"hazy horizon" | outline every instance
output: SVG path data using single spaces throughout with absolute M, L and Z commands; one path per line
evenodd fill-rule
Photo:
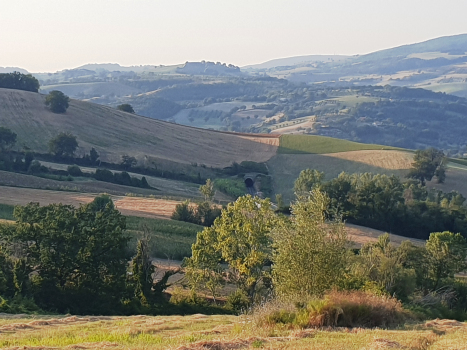
M 234 1 L 182 0 L 160 1 L 138 0 L 66 0 L 47 0 L 40 2 L 33 0 L 0 1 L 0 41 L 3 45 L 0 60 L 0 67 L 18 67 L 33 72 L 53 72 L 94 63 L 115 63 L 125 66 L 180 64 L 189 61 L 218 61 L 242 66 L 262 63 L 273 59 L 309 55 L 360 55 L 384 49 L 428 40 L 439 37 L 467 33 L 467 24 L 462 16 L 467 8 L 467 2 L 458 0 L 436 1 L 410 1 L 394 0 L 389 3 L 366 0 L 347 1 L 343 0 L 328 1 L 318 0 L 312 2 L 303 0 L 287 1 L 278 0 Z

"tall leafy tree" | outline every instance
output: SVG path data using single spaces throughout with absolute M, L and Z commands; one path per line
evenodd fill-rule
M 49 92 L 45 99 L 45 104 L 46 106 L 50 106 L 51 111 L 55 113 L 65 113 L 69 106 L 69 97 L 67 96 L 62 92 L 57 90 L 52 90 L 54 91 Z
M 418 179 L 424 186 L 426 181 L 431 181 L 434 176 L 436 176 L 439 182 L 444 182 L 445 178 L 445 165 L 446 159 L 443 151 L 434 148 L 430 148 L 425 150 L 416 150 L 414 157 L 414 161 L 412 164 L 412 168 L 407 176 L 411 178 Z
M 305 169 L 300 172 L 299 176 L 296 180 L 294 184 L 294 191 L 298 194 L 302 194 L 311 191 L 314 186 L 321 184 L 324 179 L 324 173 L 314 169 Z
M 291 207 L 292 214 L 290 218 L 283 218 L 273 231 L 273 244 L 274 252 L 272 262 L 273 282 L 276 293 L 280 295 L 319 295 L 331 288 L 338 285 L 343 279 L 346 266 L 346 251 L 347 237 L 343 223 L 338 220 L 331 222 L 326 222 L 326 214 L 329 204 L 329 198 L 316 187 L 308 195 L 300 197 Z
M 0 153 L 10 150 L 14 145 L 16 142 L 17 134 L 13 132 L 9 129 L 4 127 L 0 127 Z
M 253 301 L 261 284 L 267 283 L 268 275 L 265 267 L 271 256 L 271 244 L 270 233 L 276 222 L 276 217 L 271 207 L 270 201 L 247 195 L 239 198 L 222 211 L 221 216 L 215 220 L 213 226 L 206 228 L 198 234 L 197 239 L 192 248 L 192 257 L 189 262 L 194 269 L 205 275 L 209 274 L 217 279 L 219 274 L 225 270 L 220 263 L 227 263 L 229 271 L 229 279 L 237 285 Z M 211 278 L 206 279 L 212 282 Z
M 431 234 L 426 244 L 426 249 L 427 253 L 429 270 L 428 273 L 429 277 L 433 282 L 433 289 L 439 287 L 442 280 L 448 278 L 454 278 L 454 274 L 467 270 L 467 240 L 459 234 L 454 234 L 445 230 L 444 232 L 436 232 Z
M 49 148 L 49 151 L 58 157 L 73 157 L 76 150 L 78 146 L 77 137 L 68 132 L 62 132 L 55 137 L 50 140 L 48 144 Z
M 212 179 L 207 179 L 205 185 L 201 185 L 199 189 L 200 193 L 204 196 L 205 201 L 211 201 L 214 197 L 215 193 L 214 184 L 211 180 Z
M 69 311 L 75 313 L 114 313 L 125 293 L 125 286 L 128 258 L 126 249 L 129 238 L 125 233 L 125 219 L 114 207 L 112 202 L 108 198 L 103 201 L 100 199 L 79 208 L 60 204 L 53 204 L 41 207 L 38 203 L 31 203 L 22 207 L 16 207 L 14 213 L 17 220 L 16 225 L 0 229 L 0 237 L 6 239 L 22 253 L 31 280 L 33 297 L 40 306 L 46 309 L 62 312 Z M 107 202 L 103 208 L 103 202 Z

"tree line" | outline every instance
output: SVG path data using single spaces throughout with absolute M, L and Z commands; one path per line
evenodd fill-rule
M 34 92 L 38 92 L 40 85 L 38 80 L 30 74 L 23 74 L 16 71 L 12 73 L 0 73 L 0 88 L 4 88 L 21 90 Z
M 344 224 L 338 216 L 333 215 L 332 200 L 316 186 L 310 192 L 302 193 L 291 206 L 291 216 L 275 213 L 269 200 L 248 196 L 241 197 L 234 203 L 229 204 L 211 226 L 199 233 L 192 249 L 192 257 L 185 260 L 184 264 L 193 295 L 199 292 L 211 294 L 215 301 L 226 282 L 233 284 L 238 288 L 228 297 L 228 302 L 240 310 L 273 298 L 294 300 L 298 303 L 306 303 L 308 298 L 322 296 L 331 290 L 352 291 L 361 291 L 375 295 L 396 296 L 408 308 L 427 317 L 451 317 L 465 319 L 467 304 L 467 284 L 454 275 L 467 269 L 467 240 L 460 235 L 447 231 L 431 233 L 425 244 L 415 245 L 407 240 L 398 247 L 391 244 L 388 234 L 383 235 L 375 242 L 366 243 L 359 249 L 353 249 L 349 243 Z M 196 298 L 192 297 L 192 302 L 196 302 Z
M 54 204 L 42 206 L 36 203 L 16 207 L 14 211 L 16 224 L 0 224 L 0 295 L 2 299 L 0 309 L 7 312 L 44 310 L 50 312 L 82 314 L 124 314 L 148 311 L 148 299 L 155 305 L 163 305 L 162 293 L 172 272 L 165 273 L 158 283 L 152 277 L 155 271 L 151 263 L 146 248 L 148 242 L 144 239 L 138 242 L 136 252 L 130 251 L 127 246 L 131 238 L 126 232 L 126 220 L 114 206 L 110 198 L 104 195 L 95 198 L 93 202 L 76 208 L 70 205 Z

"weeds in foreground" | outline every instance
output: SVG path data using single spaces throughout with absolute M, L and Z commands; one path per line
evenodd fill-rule
M 322 298 L 298 298 L 286 300 L 276 299 L 254 308 L 249 316 L 253 324 L 260 328 L 281 325 L 290 328 L 352 327 L 393 327 L 402 324 L 407 320 L 411 318 L 411 314 L 403 308 L 401 303 L 396 298 L 375 295 L 368 292 L 358 291 L 333 291 L 328 293 Z

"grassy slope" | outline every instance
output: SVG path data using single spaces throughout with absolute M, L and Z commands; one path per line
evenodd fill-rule
M 293 330 L 282 327 L 254 329 L 243 318 L 232 316 L 208 316 L 199 314 L 190 316 L 165 316 L 99 317 L 28 316 L 0 315 L 0 348 L 5 349 L 55 349 L 99 349 L 103 348 L 141 350 L 146 349 L 177 349 L 181 350 L 266 348 L 271 349 L 327 349 L 331 350 L 384 349 L 410 349 L 414 350 L 437 349 L 465 349 L 465 337 L 467 337 L 467 324 L 449 321 L 437 320 L 425 324 L 411 325 L 396 330 L 374 329 Z
M 345 140 L 322 136 L 302 135 L 282 135 L 280 138 L 280 146 L 277 153 L 286 154 L 299 154 L 308 153 L 317 154 L 342 152 L 364 150 L 397 150 L 397 148 L 386 146 L 371 144 L 356 143 L 351 141 Z
M 176 162 L 189 164 L 194 162 L 203 163 L 209 166 L 221 167 L 229 165 L 234 161 L 240 162 L 244 160 L 264 161 L 270 158 L 276 151 L 276 147 L 258 143 L 235 135 L 182 126 L 126 113 L 105 106 L 79 101 L 71 100 L 69 108 L 65 114 L 53 114 L 44 105 L 45 95 L 16 90 L 0 89 L 0 125 L 10 128 L 18 134 L 18 145 L 26 145 L 35 150 L 47 152 L 47 141 L 61 132 L 71 132 L 78 137 L 80 148 L 78 153 L 89 152 L 90 147 L 95 147 L 104 160 L 119 161 L 122 154 L 135 155 L 143 162 L 146 156 L 172 160 Z

